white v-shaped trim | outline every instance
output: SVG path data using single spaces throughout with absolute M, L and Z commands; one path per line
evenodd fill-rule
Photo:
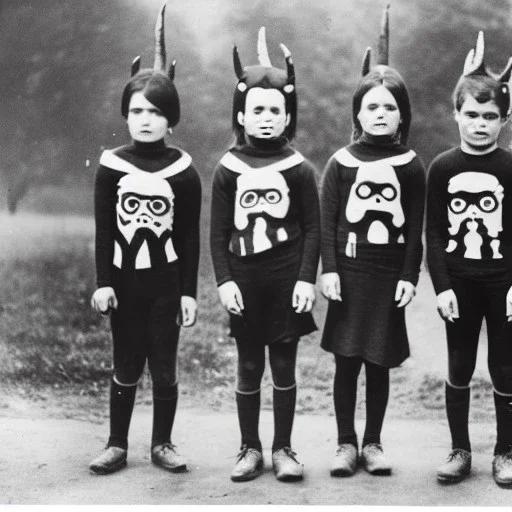
M 392 166 L 398 166 L 408 164 L 416 157 L 416 153 L 411 149 L 407 153 L 390 157 L 375 161 L 369 162 L 362 161 L 352 155 L 346 148 L 342 148 L 334 154 L 334 158 L 342 165 L 349 167 L 359 167 L 363 164 L 370 164 L 378 162 L 380 164 L 388 164 Z
M 148 173 L 115 154 L 110 150 L 105 150 L 100 157 L 100 164 L 106 167 L 129 174 L 140 173 Z M 179 150 L 181 153 L 181 157 L 175 162 L 157 172 L 150 174 L 163 178 L 167 178 L 177 174 L 187 169 L 192 164 L 192 159 L 190 155 L 183 150 Z
M 303 155 L 296 150 L 294 154 L 281 160 L 262 167 L 252 167 L 230 152 L 227 152 L 220 161 L 220 164 L 232 171 L 240 174 L 248 172 L 261 171 L 277 171 L 279 172 L 284 171 L 302 163 L 305 159 Z

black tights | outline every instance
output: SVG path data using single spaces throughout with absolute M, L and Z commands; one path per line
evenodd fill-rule
M 265 346 L 252 343 L 242 340 L 237 340 L 238 354 L 238 379 L 236 397 L 241 435 L 241 445 L 261 450 L 262 448 L 258 430 L 260 407 L 260 386 L 265 367 Z M 274 422 L 274 436 L 272 452 L 291 445 L 291 434 L 294 416 L 296 399 L 296 390 L 295 373 L 298 339 L 269 344 L 269 359 L 274 387 L 273 394 Z
M 347 357 L 335 354 L 336 369 L 334 383 L 334 401 L 338 432 L 338 444 L 347 443 L 358 446 L 354 422 L 357 392 L 357 382 L 361 367 L 364 362 L 366 377 L 366 426 L 363 439 L 363 446 L 372 443 L 380 443 L 380 435 L 388 401 L 389 391 L 389 369 L 369 362 L 359 357 Z

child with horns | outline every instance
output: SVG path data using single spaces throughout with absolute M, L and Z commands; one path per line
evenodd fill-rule
M 234 92 L 232 122 L 236 138 L 235 144 L 222 158 L 215 170 L 212 194 L 211 225 L 211 250 L 220 299 L 230 316 L 231 335 L 235 338 L 238 351 L 238 364 L 236 398 L 241 435 L 241 449 L 231 476 L 232 481 L 250 480 L 261 474 L 263 467 L 262 445 L 259 437 L 260 387 L 265 365 L 265 349 L 267 345 L 273 382 L 274 434 L 272 449 L 272 462 L 277 479 L 287 481 L 303 479 L 303 466 L 290 446 L 296 399 L 295 367 L 299 338 L 316 329 L 311 312 L 315 298 L 314 286 L 319 255 L 320 234 L 318 197 L 314 167 L 289 144 L 295 133 L 296 121 L 296 93 L 294 68 L 289 50 L 282 44 L 287 66 L 286 72 L 271 65 L 262 27 L 258 42 L 259 65 L 242 67 L 235 45 L 234 52 L 234 66 L 238 81 Z
M 321 344 L 323 349 L 333 353 L 336 365 L 333 394 L 338 432 L 338 447 L 331 466 L 331 476 L 353 476 L 360 458 L 365 470 L 374 475 L 389 475 L 392 468 L 384 454 L 381 442 L 381 432 L 389 395 L 389 369 L 400 365 L 409 355 L 409 350 L 404 311 L 414 296 L 423 252 L 421 239 L 424 205 L 425 180 L 423 164 L 413 151 L 406 146 L 411 119 L 411 109 L 407 90 L 401 75 L 388 65 L 389 20 L 387 7 L 383 16 L 377 65 L 370 70 L 370 48 L 365 53 L 362 76 L 355 89 L 352 106 L 353 134 L 351 144 L 337 151 L 327 163 L 322 180 L 322 264 L 321 289 L 329 304 Z M 360 457 L 354 422 L 358 376 L 364 364 L 366 379 L 366 424 Z
M 437 477 L 440 482 L 458 482 L 470 474 L 472 460 L 468 426 L 470 398 L 470 383 L 475 367 L 482 320 L 486 318 L 488 343 L 488 367 L 494 391 L 497 431 L 492 468 L 495 481 L 500 485 L 512 485 L 512 345 L 512 158 L 512 154 L 498 146 L 498 137 L 510 114 L 510 95 L 509 82 L 512 66 L 512 57 L 501 75 L 493 75 L 484 64 L 484 38 L 480 31 L 475 49 L 469 52 L 462 75 L 453 92 L 454 115 L 459 129 L 460 145 L 437 156 L 431 164 L 428 177 L 427 212 L 427 253 L 429 270 L 437 297 L 438 311 L 445 322 L 448 354 L 448 375 L 445 388 L 447 417 L 451 435 L 452 449 L 446 462 L 437 469 Z
M 183 150 L 166 144 L 164 137 L 179 121 L 180 109 L 178 94 L 174 84 L 174 61 L 167 74 L 165 70 L 164 5 L 159 13 L 156 29 L 155 65 L 153 69 L 140 69 L 139 57 L 132 63 L 132 77 L 123 90 L 121 111 L 133 140 L 130 144 L 102 153 L 95 183 L 96 263 L 98 288 L 92 298 L 92 308 L 103 314 L 110 314 L 113 344 L 113 371 L 110 400 L 110 435 L 105 451 L 90 463 L 90 470 L 98 475 L 117 471 L 126 465 L 129 428 L 137 387 L 147 359 L 153 385 L 153 427 L 151 445 L 151 459 L 154 464 L 172 472 L 186 471 L 186 463 L 170 440 L 178 399 L 177 354 L 180 325 L 187 327 L 195 323 L 197 306 L 195 301 L 199 252 L 199 219 L 201 200 L 201 183 L 190 156 Z

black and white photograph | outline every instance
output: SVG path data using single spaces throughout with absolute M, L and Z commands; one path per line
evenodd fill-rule
M 0 511 L 12 505 L 159 506 L 322 506 L 497 507 L 512 502 L 512 0 L 81 0 L 0 0 Z

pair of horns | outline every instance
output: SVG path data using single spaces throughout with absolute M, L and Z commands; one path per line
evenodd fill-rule
M 484 50 L 485 52 L 484 36 L 483 32 L 479 31 L 475 48 L 470 50 L 466 58 L 463 71 L 463 76 L 474 75 L 489 75 L 484 62 Z M 510 78 L 512 70 L 512 56 L 508 62 L 503 71 L 494 78 L 501 82 L 508 82 Z
M 388 65 L 389 61 L 389 12 L 390 4 L 388 3 L 385 8 L 382 15 L 380 32 L 378 44 L 377 65 Z M 368 47 L 365 52 L 363 59 L 362 76 L 364 76 L 369 73 L 371 64 L 371 47 Z
M 155 55 L 153 69 L 156 71 L 161 71 L 165 73 L 166 63 L 167 59 L 165 41 L 165 26 L 164 21 L 166 4 L 164 3 L 159 12 L 155 26 Z M 141 62 L 140 56 L 138 56 L 132 61 L 131 74 L 133 76 L 140 70 Z M 175 72 L 176 62 L 174 59 L 169 69 L 168 75 L 171 80 L 174 80 Z
M 269 57 L 266 39 L 266 32 L 265 27 L 261 27 L 258 34 L 257 52 L 258 56 L 259 64 L 264 67 L 273 67 Z M 283 52 L 285 59 L 287 68 L 288 84 L 295 84 L 295 76 L 294 65 L 292 60 L 291 53 L 285 45 L 281 43 L 280 47 Z M 244 69 L 241 62 L 236 44 L 233 47 L 233 58 L 235 73 L 239 80 L 243 78 L 244 74 Z

